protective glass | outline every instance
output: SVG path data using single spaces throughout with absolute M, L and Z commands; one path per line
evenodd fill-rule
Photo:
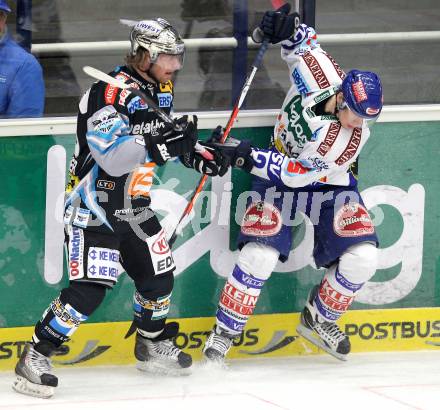
M 159 54 L 155 62 L 154 63 L 162 68 L 166 71 L 177 71 L 183 68 L 184 62 L 184 55 L 183 53 L 181 54 Z

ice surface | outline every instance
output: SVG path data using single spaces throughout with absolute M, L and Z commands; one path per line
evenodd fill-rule
M 195 362 L 191 376 L 181 377 L 151 376 L 138 371 L 134 366 L 106 367 L 65 367 L 55 369 L 60 382 L 53 399 L 42 399 L 29 397 L 15 393 L 11 387 L 14 376 L 12 372 L 0 372 L 0 409 L 64 410 L 139 409 L 152 410 L 156 409 L 251 410 L 267 409 L 324 410 L 383 410 L 436 410 L 440 409 L 440 351 L 352 354 L 347 362 L 341 362 L 327 355 L 283 358 L 266 358 L 230 361 L 226 369 Z

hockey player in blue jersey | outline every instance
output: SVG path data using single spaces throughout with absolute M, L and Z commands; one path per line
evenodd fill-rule
M 289 6 L 284 6 L 279 10 L 266 12 L 260 25 L 261 30 L 271 43 L 281 42 L 281 56 L 288 66 L 291 85 L 278 115 L 269 149 L 253 149 L 247 141 L 227 143 L 223 149 L 231 158 L 232 163 L 254 175 L 252 190 L 260 195 L 261 200 L 248 202 L 237 244 L 241 250 L 236 265 L 229 275 L 219 300 L 215 326 L 204 345 L 204 354 L 208 360 L 223 360 L 235 338 L 239 337 L 255 307 L 259 294 L 278 262 L 287 260 L 292 244 L 292 223 L 296 212 L 303 211 L 314 224 L 315 245 L 313 254 L 316 266 L 326 268 L 322 282 L 311 290 L 297 329 L 298 333 L 336 357 L 344 360 L 350 351 L 350 338 L 337 326 L 337 321 L 349 308 L 363 285 L 376 272 L 378 239 L 373 224 L 357 189 L 356 160 L 370 134 L 369 125 L 376 120 L 382 110 L 382 87 L 379 77 L 372 72 L 355 70 L 344 73 L 335 60 L 320 47 L 314 29 L 303 24 L 297 27 L 298 15 L 289 13 Z M 299 197 L 305 198 L 305 204 L 300 204 Z

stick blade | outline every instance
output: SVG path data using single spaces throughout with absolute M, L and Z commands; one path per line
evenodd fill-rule
M 122 89 L 131 87 L 129 85 L 97 69 L 90 66 L 84 66 L 83 69 L 84 72 L 91 77 L 109 84 Z

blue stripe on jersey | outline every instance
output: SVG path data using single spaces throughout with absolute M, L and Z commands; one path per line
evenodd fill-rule
M 80 192 L 82 200 L 90 211 L 94 213 L 96 217 L 110 229 L 113 231 L 113 229 L 109 223 L 103 210 L 99 205 L 97 201 L 97 197 L 95 189 L 95 183 L 98 176 L 98 166 L 99 165 L 95 164 L 90 172 L 84 179 L 88 179 L 88 183 L 83 187 Z

